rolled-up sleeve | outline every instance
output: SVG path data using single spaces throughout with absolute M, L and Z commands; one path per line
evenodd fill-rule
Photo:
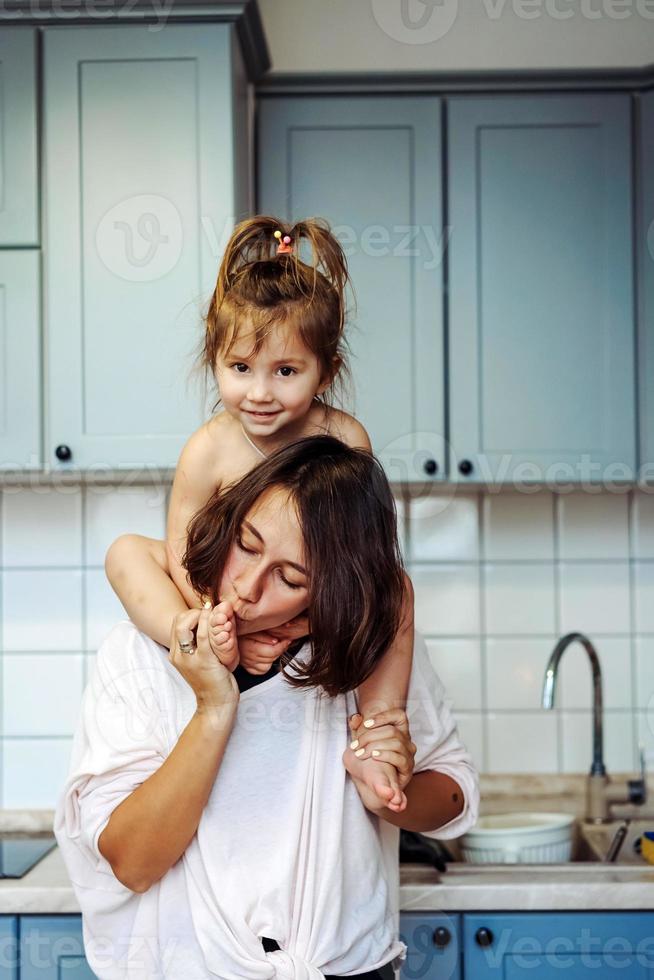
M 82 698 L 78 723 L 74 738 L 68 776 L 55 810 L 54 832 L 72 876 L 74 872 L 80 885 L 90 885 L 83 870 L 104 873 L 112 879 L 105 882 L 107 889 L 119 886 L 111 867 L 99 850 L 98 839 L 115 808 L 161 766 L 167 756 L 167 750 L 161 662 L 132 623 L 125 621 L 116 625 L 100 647 L 92 673 Z M 99 886 L 94 874 L 94 888 Z
M 445 773 L 459 785 L 464 797 L 464 805 L 461 813 L 444 825 L 432 831 L 420 831 L 425 836 L 435 838 L 455 838 L 466 832 L 477 821 L 479 806 L 479 786 L 478 775 L 469 753 L 460 738 L 452 710 L 452 703 L 431 662 L 424 638 L 416 631 L 415 636 L 413 662 L 407 701 L 407 712 L 411 737 L 417 749 L 414 761 L 414 772 L 429 770 Z

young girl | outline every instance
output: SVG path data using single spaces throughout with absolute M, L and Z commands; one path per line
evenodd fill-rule
M 188 523 L 212 496 L 238 480 L 272 452 L 302 437 L 329 433 L 352 447 L 372 450 L 367 433 L 357 420 L 330 404 L 330 393 L 344 366 L 345 287 L 348 281 L 347 259 L 327 223 L 318 218 L 303 221 L 286 230 L 278 218 L 259 216 L 238 223 L 225 250 L 207 315 L 202 357 L 205 369 L 215 377 L 224 410 L 213 415 L 189 438 L 180 455 L 171 492 L 165 542 L 127 534 L 112 543 L 104 564 L 110 582 L 136 626 L 166 647 L 175 615 L 187 609 L 203 607 L 206 600 L 192 589 L 183 564 Z M 275 630 L 251 634 L 231 602 L 222 600 L 213 610 L 210 620 L 211 649 L 232 672 L 240 662 L 250 673 L 266 673 L 292 640 L 310 633 L 310 625 L 302 614 Z M 413 649 L 413 591 L 406 577 L 402 624 L 384 658 L 357 690 L 360 714 L 369 721 L 377 711 L 405 707 Z M 343 756 L 348 771 L 369 786 L 389 808 L 399 813 L 407 804 L 394 766 L 383 761 L 356 758 L 356 740 Z M 294 588 L 292 569 L 276 569 L 279 590 L 287 596 L 291 608 Z M 312 264 L 301 262 L 297 248 L 304 237 L 311 244 Z M 257 542 L 250 533 L 248 543 L 238 542 L 243 551 L 256 555 Z

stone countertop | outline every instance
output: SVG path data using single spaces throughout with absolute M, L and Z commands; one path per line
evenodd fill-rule
M 654 909 L 654 866 L 589 864 L 583 863 L 549 866 L 542 865 L 492 866 L 485 868 L 462 864 L 449 864 L 445 874 L 422 864 L 402 864 L 400 871 L 400 906 L 403 911 L 585 910 Z M 60 851 L 57 846 L 43 858 L 21 879 L 0 880 L 0 914 L 79 914 L 80 910 Z
M 581 861 L 560 865 L 469 865 L 455 861 L 448 864 L 444 874 L 424 864 L 402 864 L 400 868 L 400 907 L 403 911 L 586 910 L 654 909 L 654 867 L 633 859 L 626 864 L 626 843 L 617 864 Z M 575 774 L 560 776 L 482 775 L 481 782 L 482 813 L 518 810 L 571 812 L 583 818 L 585 776 Z M 22 878 L 0 880 L 0 914 L 79 914 L 80 910 L 59 848 L 55 847 Z M 38 832 L 52 829 L 53 810 L 0 810 L 0 831 Z M 643 809 L 615 808 L 614 817 L 632 815 L 642 821 L 651 812 L 650 828 L 654 827 L 654 787 L 650 786 L 649 801 Z M 443 842 L 457 855 L 456 841 Z M 621 782 L 634 774 L 612 777 Z

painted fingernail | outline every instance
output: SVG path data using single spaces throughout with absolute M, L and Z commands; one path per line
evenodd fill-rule
M 355 753 L 356 756 L 359 757 L 364 754 L 365 750 L 365 748 L 358 749 Z
M 375 723 L 375 719 L 367 719 L 364 723 L 364 727 L 369 728 L 373 727 Z
M 356 749 L 359 744 L 359 740 L 357 739 L 353 741 L 350 744 L 351 749 Z
M 380 755 L 381 754 L 379 750 L 373 750 L 371 754 L 372 754 L 373 757 L 376 757 Z

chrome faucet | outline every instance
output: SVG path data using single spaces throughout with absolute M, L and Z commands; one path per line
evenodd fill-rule
M 647 793 L 645 770 L 644 751 L 641 746 L 640 755 L 641 775 L 639 779 L 631 780 L 623 787 L 611 784 L 607 775 L 603 757 L 603 707 L 601 666 L 596 649 L 588 637 L 580 632 L 572 632 L 563 636 L 557 643 L 549 659 L 545 676 L 542 695 L 542 706 L 546 709 L 553 709 L 558 666 L 566 647 L 578 640 L 587 652 L 591 666 L 593 689 L 593 758 L 587 783 L 587 819 L 594 822 L 604 822 L 611 819 L 610 807 L 614 804 L 629 803 L 640 805 L 645 802 Z

